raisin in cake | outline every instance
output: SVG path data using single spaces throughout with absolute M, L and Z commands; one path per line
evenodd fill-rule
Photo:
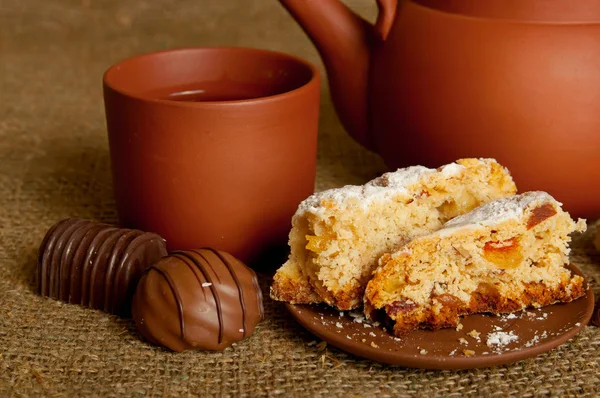
M 570 233 L 585 230 L 585 220 L 574 222 L 557 201 L 545 192 L 529 192 L 524 194 L 493 201 L 446 223 L 443 228 L 428 235 L 416 238 L 394 254 L 385 254 L 380 260 L 381 265 L 368 285 L 365 294 L 365 312 L 368 317 L 393 323 L 394 334 L 399 336 L 419 327 L 436 328 L 457 326 L 460 315 L 483 312 L 504 313 L 561 302 L 569 302 L 585 294 L 584 279 L 567 270 Z
M 380 256 L 401 246 L 414 237 L 439 229 L 447 220 L 469 211 L 483 203 L 502 197 L 513 195 L 517 189 L 508 171 L 492 159 L 463 159 L 436 169 L 418 166 L 387 173 L 363 186 L 349 186 L 317 193 L 301 203 L 292 221 L 293 227 L 290 234 L 291 253 L 289 259 L 276 273 L 271 290 L 271 298 L 294 303 L 312 303 L 325 302 L 342 310 L 352 309 L 362 305 L 363 292 Z

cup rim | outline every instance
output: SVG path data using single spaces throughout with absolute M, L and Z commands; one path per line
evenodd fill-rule
M 187 108 L 214 107 L 235 106 L 268 102 L 280 100 L 289 97 L 301 95 L 315 85 L 320 83 L 320 73 L 317 67 L 310 62 L 297 56 L 282 52 L 258 48 L 235 46 L 200 46 L 196 47 L 181 47 L 143 53 L 123 59 L 111 65 L 103 74 L 103 83 L 104 87 L 122 95 L 131 98 L 142 101 L 171 106 Z M 117 73 L 120 66 L 130 61 L 156 56 L 161 54 L 204 51 L 224 51 L 228 50 L 249 52 L 257 54 L 265 54 L 288 59 L 304 66 L 311 71 L 311 76 L 309 80 L 301 86 L 285 92 L 261 97 L 247 99 L 220 101 L 203 101 L 199 102 L 185 101 L 177 101 L 152 97 L 124 90 L 116 85 L 111 80 L 111 75 Z

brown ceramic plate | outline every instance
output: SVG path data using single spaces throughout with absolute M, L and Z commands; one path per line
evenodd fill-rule
M 461 322 L 464 327 L 459 331 L 454 329 L 430 330 L 417 330 L 400 339 L 396 338 L 381 326 L 371 325 L 362 320 L 359 312 L 340 312 L 323 305 L 286 305 L 293 317 L 303 326 L 316 336 L 338 348 L 358 356 L 384 363 L 409 367 L 432 369 L 466 369 L 487 367 L 511 363 L 538 355 L 554 348 L 576 335 L 590 319 L 594 308 L 594 299 L 592 291 L 588 288 L 586 296 L 567 304 L 557 304 L 539 309 L 531 309 L 509 315 L 496 316 L 492 315 L 473 315 L 464 317 Z M 512 340 L 506 344 L 492 344 L 495 336 Z M 478 339 L 468 334 L 473 330 L 480 333 Z M 576 267 L 571 266 L 576 274 L 583 275 Z

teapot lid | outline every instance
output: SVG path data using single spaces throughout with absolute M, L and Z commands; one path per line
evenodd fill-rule
M 532 22 L 585 23 L 600 22 L 600 0 L 472 0 L 410 0 L 415 3 L 428 8 L 448 13 L 479 18 L 500 19 Z

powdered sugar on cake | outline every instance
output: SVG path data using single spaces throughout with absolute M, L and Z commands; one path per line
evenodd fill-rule
M 437 169 L 432 169 L 422 166 L 414 166 L 402 169 L 392 172 L 386 173 L 362 186 L 349 185 L 341 188 L 332 189 L 313 194 L 299 205 L 296 215 L 308 212 L 318 214 L 324 211 L 323 201 L 336 203 L 340 208 L 352 204 L 365 208 L 374 201 L 385 200 L 397 195 L 409 195 L 409 187 L 420 182 L 426 176 L 438 173 L 448 178 L 458 175 L 467 168 L 454 162 Z
M 451 177 L 459 174 L 466 168 L 463 166 L 455 163 L 451 163 L 447 165 L 446 165 L 441 168 L 441 173 L 446 177 Z
M 488 226 L 493 225 L 513 219 L 518 221 L 524 214 L 525 210 L 534 204 L 552 203 L 559 207 L 562 204 L 558 202 L 547 193 L 540 191 L 534 191 L 511 197 L 501 199 L 485 204 L 466 214 L 455 218 L 447 222 L 440 230 L 434 233 L 444 236 L 451 234 L 462 228 L 476 228 L 480 226 Z

